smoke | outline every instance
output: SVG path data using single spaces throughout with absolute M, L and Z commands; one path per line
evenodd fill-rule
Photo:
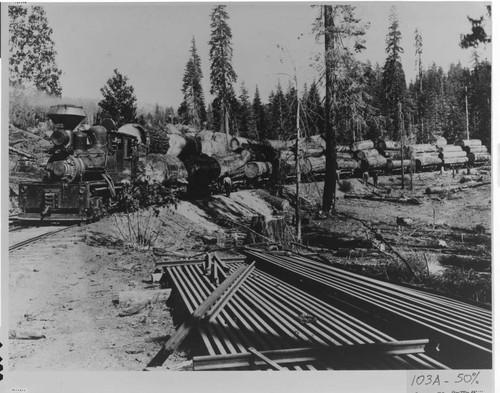
M 84 123 L 93 124 L 99 109 L 97 100 L 93 99 L 69 98 L 65 97 L 61 98 L 49 95 L 32 87 L 26 86 L 18 86 L 9 88 L 9 122 L 18 128 L 25 129 L 37 127 L 39 123 L 48 121 L 46 115 L 52 105 L 74 105 L 83 107 L 87 117 Z

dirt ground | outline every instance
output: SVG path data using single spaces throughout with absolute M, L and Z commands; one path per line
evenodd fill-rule
M 229 242 L 241 242 L 252 216 L 258 214 L 270 217 L 274 210 L 251 189 L 234 193 L 228 198 L 218 195 L 207 200 L 192 202 L 182 201 L 176 210 L 161 208 L 157 217 L 146 211 L 136 217 L 119 214 L 108 217 L 96 223 L 74 228 L 11 253 L 9 264 L 9 326 L 13 338 L 9 340 L 9 370 L 142 370 L 172 333 L 174 326 L 170 303 L 152 303 L 135 315 L 119 317 L 122 308 L 118 301 L 119 292 L 158 289 L 160 284 L 149 281 L 157 260 L 164 258 L 174 259 L 198 255 L 209 247 L 225 246 Z M 347 264 L 378 264 L 390 258 L 374 249 L 376 236 L 357 219 L 361 219 L 403 254 L 424 253 L 434 273 L 450 268 L 439 263 L 440 256 L 447 252 L 491 257 L 491 189 L 488 185 L 475 188 L 466 188 L 454 193 L 425 195 L 426 187 L 457 187 L 464 174 L 452 175 L 451 171 L 422 173 L 413 178 L 413 192 L 407 186 L 402 191 L 397 175 L 380 177 L 378 188 L 355 179 L 341 186 L 351 195 L 386 195 L 418 199 L 418 205 L 361 199 L 348 199 L 341 191 L 336 202 L 337 213 L 327 220 L 318 216 L 318 207 L 321 200 L 323 182 L 304 184 L 301 191 L 304 202 L 304 235 L 306 242 L 334 263 Z M 150 233 L 159 231 L 148 248 L 135 246 L 128 228 L 129 219 L 138 227 L 149 225 Z M 189 349 L 182 348 L 168 359 L 165 368 L 181 369 L 190 357 Z M 53 228 L 42 227 L 24 229 L 10 233 L 10 245 Z M 365 250 L 368 254 L 340 256 L 339 250 L 350 244 L 351 248 Z M 489 170 L 475 170 L 472 174 L 473 180 L 489 181 Z M 15 339 L 27 333 L 44 337 L 39 339 Z M 411 225 L 398 225 L 398 218 L 411 218 Z M 160 248 L 165 256 L 159 257 L 152 252 L 153 248 Z M 294 186 L 289 185 L 286 191 L 293 198 Z M 216 239 L 217 244 L 207 245 L 207 239 Z M 12 176 L 14 190 L 19 177 Z M 364 249 L 362 245 L 367 240 L 371 246 Z M 483 269 L 484 274 L 489 274 L 489 269 Z

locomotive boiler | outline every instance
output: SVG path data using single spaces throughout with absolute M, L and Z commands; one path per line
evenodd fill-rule
M 19 187 L 19 204 L 20 210 L 19 221 L 37 221 L 44 220 L 52 222 L 65 221 L 91 221 L 99 219 L 116 204 L 116 198 L 125 183 L 131 179 L 133 168 L 133 161 L 141 151 L 145 151 L 147 140 L 145 132 L 138 126 L 124 132 L 117 132 L 112 122 L 106 124 L 108 128 L 101 125 L 77 128 L 86 116 L 82 107 L 70 105 L 58 105 L 50 108 L 48 115 L 57 128 L 50 137 L 53 145 L 49 152 L 50 157 L 45 167 L 45 173 L 41 182 L 22 182 Z

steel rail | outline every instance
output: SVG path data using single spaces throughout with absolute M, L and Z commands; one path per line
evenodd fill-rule
M 366 337 L 367 333 L 369 335 L 371 334 L 367 331 L 372 328 L 368 327 L 369 329 L 366 329 L 367 325 L 362 329 L 359 325 L 359 321 L 355 320 L 354 318 L 350 317 L 353 321 L 356 321 L 352 324 L 358 328 L 362 332 L 357 334 L 364 334 L 360 343 L 372 341 Z M 309 299 L 305 299 L 303 298 L 297 301 L 298 304 L 307 304 L 309 308 L 313 304 L 319 301 L 308 294 L 303 294 L 309 296 Z M 294 293 L 295 288 L 289 286 L 285 291 L 283 288 L 285 283 L 280 283 L 281 292 L 285 297 L 290 295 L 290 293 Z M 267 291 L 265 287 L 264 289 L 258 292 L 264 295 L 273 292 L 275 285 L 268 285 Z M 383 341 L 384 339 L 379 332 L 371 335 L 374 340 L 379 341 Z M 344 334 L 348 334 L 349 330 L 349 326 L 346 330 L 345 325 L 336 328 Z M 335 320 L 339 319 L 338 318 L 338 314 L 339 310 L 334 309 L 330 305 L 330 310 L 332 310 L 335 315 Z M 277 297 L 276 290 L 272 295 L 273 299 Z M 331 313 L 329 317 L 325 318 L 327 321 L 332 320 Z M 386 339 L 393 340 L 393 339 L 386 335 Z M 344 343 L 348 342 L 344 336 L 343 341 Z M 260 280 L 262 280 L 264 275 L 260 274 Z M 250 282 L 249 285 L 253 285 Z M 283 298 L 280 300 L 284 300 Z M 440 367 L 443 365 L 439 365 Z
M 300 271 L 303 275 L 314 278 L 318 281 L 322 282 L 326 282 L 331 286 L 344 292 L 379 305 L 383 304 L 385 308 L 393 310 L 397 309 L 396 306 L 401 307 L 398 310 L 404 313 L 409 310 L 409 314 L 421 316 L 423 321 L 432 322 L 439 326 L 447 327 L 454 331 L 464 333 L 468 331 L 472 334 L 479 334 L 478 339 L 487 342 L 491 340 L 487 330 L 479 325 L 470 328 L 454 321 L 461 320 L 465 323 L 470 321 L 470 319 L 465 319 L 458 315 L 447 312 L 438 313 L 429 307 L 422 306 L 416 303 L 412 303 L 414 299 L 409 296 L 400 296 L 408 302 L 398 300 L 388 294 L 381 293 L 370 288 L 371 286 L 362 285 L 365 283 L 352 280 L 345 282 L 334 277 L 325 277 L 310 272 L 307 268 L 295 267 L 295 271 Z M 433 315 L 445 321 L 443 322 L 427 318 L 428 315 Z M 382 301 L 377 303 L 375 299 Z
M 341 358 L 352 357 L 386 356 L 420 354 L 425 353 L 425 347 L 430 340 L 424 339 L 422 340 L 413 340 L 386 342 L 381 343 L 333 346 L 310 347 L 280 350 L 260 351 L 258 352 L 266 358 L 255 359 L 253 348 L 248 348 L 248 352 L 244 353 L 210 356 L 194 356 L 193 361 L 194 371 L 222 370 L 227 369 L 245 369 L 253 367 L 265 367 L 269 364 L 276 365 L 278 369 L 282 369 L 281 365 L 303 363 L 311 363 L 334 357 Z
M 313 311 L 316 315 L 321 316 L 316 323 L 332 333 L 332 337 L 331 342 L 339 345 L 343 343 L 347 344 L 356 343 L 373 343 L 377 341 L 386 341 L 393 340 L 391 337 L 381 332 L 326 303 L 321 302 L 304 292 L 301 296 L 297 295 L 296 289 L 290 285 L 285 283 L 280 283 L 281 291 L 272 291 L 276 284 L 270 281 L 272 278 L 266 274 L 260 273 L 258 281 L 256 280 L 248 285 L 256 285 L 260 286 L 260 293 L 268 293 L 279 302 L 288 306 L 290 310 L 298 313 L 303 313 Z M 421 359 L 414 358 L 414 361 L 424 366 L 429 365 Z M 429 358 L 426 361 L 435 362 L 434 367 L 443 367 L 445 366 Z M 333 330 L 331 330 L 336 328 L 345 335 L 343 336 Z M 332 320 L 331 315 L 335 313 L 335 319 Z M 334 340 L 334 336 L 343 341 Z M 307 304 L 307 310 L 303 305 Z M 331 329 L 327 325 L 331 325 Z
M 191 259 L 181 260 L 181 259 L 169 261 L 159 261 L 155 262 L 155 266 L 160 267 L 180 266 L 189 264 L 194 265 L 203 264 L 205 259 L 201 259 L 197 258 L 199 259 Z M 222 262 L 242 262 L 247 258 L 245 257 L 236 257 L 232 258 L 220 258 Z
M 483 327 L 483 324 L 491 326 L 491 319 L 488 321 L 483 318 L 479 318 L 475 313 L 469 313 L 466 315 L 462 315 L 463 310 L 458 307 L 458 310 L 452 307 L 445 308 L 434 305 L 435 304 L 430 305 L 425 302 L 420 302 L 409 295 L 403 293 L 397 294 L 386 291 L 386 296 L 391 296 L 391 300 L 395 296 L 408 300 L 412 302 L 417 302 L 411 306 L 413 307 L 417 307 L 422 311 L 422 307 L 418 305 L 419 303 L 425 306 L 424 308 L 426 314 L 432 314 L 441 319 L 444 317 L 448 319 L 450 323 L 456 325 L 455 321 L 461 321 L 466 324 L 470 323 L 471 319 L 475 321 L 476 325 L 474 329 L 469 329 L 463 325 L 459 325 L 458 331 L 469 330 L 473 333 L 475 333 L 479 330 L 485 332 L 486 336 L 489 333 L 487 327 Z M 349 286 L 362 284 L 365 288 L 364 280 L 358 281 L 347 276 L 346 280 L 350 280 Z M 372 284 L 367 285 L 378 293 L 379 293 L 378 288 Z M 341 280 L 332 275 L 333 276 L 328 276 L 328 279 L 340 281 Z M 366 289 L 360 293 L 368 292 Z M 437 308 L 440 312 L 433 311 Z M 309 270 L 307 266 L 303 267 Z
M 34 237 L 20 242 L 9 247 L 9 252 L 11 252 L 21 248 L 37 241 L 38 241 L 55 234 L 69 229 L 78 226 L 78 224 L 76 224 L 66 227 L 53 231 L 48 232 Z
M 476 315 L 483 315 L 486 321 L 491 324 L 491 309 L 486 309 L 477 305 L 473 305 L 450 297 L 443 294 L 439 294 L 403 285 L 387 282 L 364 276 L 342 269 L 327 265 L 313 260 L 313 266 L 323 269 L 329 269 L 343 276 L 348 276 L 358 278 L 360 277 L 369 282 L 397 292 L 411 293 L 416 297 L 422 298 L 433 303 L 438 307 L 444 307 L 446 304 L 452 306 L 456 309 L 467 310 L 471 311 Z M 299 256 L 294 256 L 293 259 L 301 261 L 311 266 L 311 260 L 302 258 Z
M 200 335 L 211 356 L 235 353 L 246 353 L 250 343 L 264 342 L 266 346 L 258 347 L 260 351 L 286 349 L 301 343 L 307 345 L 344 345 L 350 343 L 368 344 L 367 343 L 395 340 L 388 336 L 323 302 L 261 271 L 251 273 L 245 283 L 224 306 L 213 323 L 200 326 Z M 189 311 L 193 309 L 213 290 L 213 285 L 203 273 L 202 265 L 184 265 L 165 268 L 173 284 Z M 405 355 L 391 357 L 375 364 L 368 364 L 366 368 L 389 369 L 414 368 L 447 368 L 425 355 Z M 297 318 L 297 312 L 306 313 L 305 305 L 316 307 L 321 317 L 317 324 L 301 323 Z M 333 369 L 328 362 L 316 362 L 319 364 L 291 364 L 286 367 L 296 369 Z M 240 263 L 230 263 L 230 272 L 235 270 Z M 360 369 L 358 360 L 355 365 L 351 363 L 350 367 Z
M 478 317 L 475 313 L 463 316 L 456 313 L 454 308 L 446 308 L 439 305 L 434 305 L 433 303 L 432 307 L 437 308 L 443 312 L 449 314 L 451 314 L 454 319 L 461 319 L 465 322 L 470 322 L 470 317 Z M 384 291 L 384 289 L 381 289 L 374 284 L 370 283 L 366 283 L 363 276 L 358 275 L 355 279 L 348 277 L 341 277 L 342 279 L 349 280 L 353 283 L 360 283 L 365 286 L 365 285 L 375 289 L 379 292 Z M 303 264 L 299 260 L 293 267 L 288 263 L 286 264 L 288 269 L 294 268 L 298 268 L 302 267 L 309 272 L 313 273 L 322 274 L 316 269 L 312 268 L 308 265 Z M 418 303 L 418 301 L 412 297 L 406 292 L 396 293 L 390 292 L 391 296 L 398 296 L 412 301 Z M 480 320 L 485 323 L 491 325 L 491 317 L 489 320 L 485 318 L 477 318 L 475 320 Z M 271 259 L 278 264 L 278 259 L 283 263 L 290 262 L 281 258 L 276 258 L 276 261 L 274 255 Z M 332 274 L 327 275 L 329 276 L 324 276 L 330 279 L 336 279 L 336 275 Z M 259 256 L 261 258 L 270 259 L 263 256 Z M 326 271 L 325 273 L 331 273 Z M 440 313 L 439 316 L 443 316 Z
M 200 267 L 195 268 L 197 269 L 192 268 L 188 269 L 191 271 L 188 274 L 194 279 L 198 281 L 193 289 L 197 292 L 205 293 L 208 291 L 207 287 L 211 287 L 213 285 L 207 280 L 201 278 L 204 277 Z M 245 317 L 238 312 L 241 308 L 238 301 L 235 302 L 236 308 L 232 306 L 232 302 L 228 304 L 227 308 L 235 313 L 236 317 L 240 320 L 245 320 Z M 227 311 L 222 310 L 221 315 L 224 321 L 221 321 L 225 324 L 229 323 L 234 322 L 232 316 L 227 315 Z M 269 329 L 268 332 L 273 332 L 274 338 L 279 341 L 280 337 L 278 333 L 273 331 Z M 265 334 L 265 330 L 261 328 L 257 323 L 253 323 L 255 324 L 258 330 L 260 328 L 262 334 Z M 177 274 L 176 269 L 168 269 L 173 274 Z M 258 335 L 255 337 L 259 340 L 261 336 Z M 183 286 L 181 284 L 177 286 L 180 288 Z M 258 318 L 254 318 L 254 322 L 258 320 Z M 210 344 L 207 348 L 211 349 Z M 203 332 L 203 326 L 202 329 Z
M 384 309 L 425 326 L 483 350 L 491 352 L 491 350 L 474 342 L 474 340 L 482 341 L 491 344 L 491 337 L 484 333 L 487 330 L 478 323 L 475 323 L 474 327 L 470 328 L 461 325 L 457 328 L 448 326 L 448 325 L 437 320 L 424 317 L 419 317 L 414 313 L 416 305 L 409 306 L 406 302 L 398 303 L 388 295 L 384 295 L 372 290 L 370 293 L 364 285 L 365 282 L 362 275 L 357 283 L 341 281 L 343 277 L 337 278 L 332 274 L 322 274 L 323 272 L 315 271 L 313 267 L 303 265 L 289 258 L 274 255 L 270 256 L 262 253 L 246 252 L 246 254 L 273 264 L 290 271 L 318 282 Z M 444 312 L 438 315 L 432 311 L 433 304 L 429 304 L 428 309 L 420 307 L 419 312 L 424 313 L 428 315 L 433 313 L 441 319 L 458 318 L 456 319 L 463 320 L 458 313 L 453 313 L 453 309 L 447 310 L 446 317 Z M 469 324 L 476 321 L 475 314 L 471 313 L 465 321 Z M 355 283 L 357 286 L 357 292 L 351 289 Z M 460 337 L 453 333 L 454 331 L 459 333 L 466 337 Z M 472 333 L 477 334 L 479 330 L 481 337 L 473 336 Z M 374 298 L 384 299 L 384 302 L 375 300 Z M 385 302 L 393 303 L 391 305 L 385 304 Z M 467 331 L 471 331 L 470 335 Z
M 213 290 L 198 306 L 191 315 L 176 331 L 162 347 L 160 351 L 150 362 L 147 366 L 160 366 L 166 359 L 182 342 L 196 325 L 201 321 L 206 319 L 210 321 L 217 316 L 223 306 L 241 286 L 254 268 L 254 263 L 247 266 L 243 265 L 237 269 L 233 271 L 231 275 L 220 285 Z
M 414 321 L 417 321 L 426 326 L 432 326 L 436 330 L 440 329 L 432 324 L 448 328 L 457 332 L 463 333 L 464 327 L 456 328 L 451 327 L 447 324 L 442 323 L 438 321 L 423 317 L 422 316 L 420 321 L 413 312 L 406 312 L 400 308 L 383 303 L 374 301 L 373 297 L 381 297 L 376 293 L 371 295 L 371 297 L 361 292 L 366 292 L 368 291 L 361 286 L 357 288 L 361 291 L 353 291 L 352 288 L 345 285 L 335 285 L 335 282 L 329 281 L 320 276 L 315 275 L 303 270 L 298 269 L 297 271 L 303 275 L 313 279 L 318 282 L 322 283 L 336 289 L 340 290 L 353 296 L 367 301 L 368 302 L 395 313 L 398 315 L 404 316 Z M 404 303 L 399 303 L 398 305 L 403 308 L 408 308 L 415 310 Z M 471 338 L 478 338 L 479 341 L 484 341 L 488 342 L 488 339 L 484 339 L 481 337 L 474 337 Z M 391 298 L 385 298 L 388 303 L 394 303 Z M 472 345 L 477 345 L 475 344 L 467 341 Z M 452 335 L 449 331 L 448 335 Z M 457 336 L 453 336 L 454 338 L 458 338 Z M 475 332 L 475 329 L 470 331 Z M 478 325 L 479 331 L 481 329 Z
M 263 326 L 262 330 L 263 334 L 270 334 L 266 332 L 272 332 L 275 340 L 277 339 L 282 342 L 283 347 L 286 347 L 286 341 L 284 340 L 282 335 L 261 318 L 258 315 L 255 311 L 249 309 L 244 305 L 240 299 L 238 303 L 241 304 L 242 316 L 244 319 L 251 320 L 255 320 L 259 322 Z M 231 315 L 226 315 L 226 320 L 232 320 Z M 199 279 L 203 276 L 200 274 L 195 276 Z M 198 283 L 202 286 L 204 284 L 201 282 Z M 235 300 L 240 297 L 236 295 Z M 201 273 L 201 269 L 199 269 L 199 273 Z M 271 348 L 273 347 L 271 343 Z
M 246 348 L 239 344 L 238 348 L 230 347 L 222 344 L 227 334 L 222 328 L 227 327 L 229 324 L 237 333 L 240 329 L 235 324 L 234 320 L 223 310 L 219 315 L 220 320 L 216 320 L 217 324 L 205 326 L 200 326 L 200 333 L 209 353 L 214 355 L 217 354 L 244 352 Z M 212 285 L 205 277 L 200 267 L 196 267 L 197 271 L 195 275 L 189 277 L 198 279 L 197 286 L 195 287 L 197 293 L 202 287 L 205 291 Z M 287 347 L 281 336 L 276 333 L 275 338 L 278 340 L 272 341 L 274 345 L 270 346 L 266 346 L 277 348 L 285 348 Z M 255 344 L 254 340 L 260 341 L 263 339 L 258 335 L 256 336 L 251 333 L 255 333 L 250 329 L 250 337 L 245 339 L 244 333 L 237 342 L 241 341 L 249 343 L 250 338 Z M 195 267 L 189 266 L 190 274 L 195 270 Z M 198 294 L 198 298 L 201 303 L 203 297 Z M 231 302 L 226 306 L 231 310 Z M 266 334 L 266 331 L 261 328 L 262 334 Z M 173 273 L 175 269 L 168 269 Z M 233 300 L 237 302 L 237 295 Z M 301 369 L 301 367 L 292 367 L 297 369 Z M 254 318 L 254 320 L 258 320 L 260 318 Z M 268 331 L 273 329 L 269 328 Z
M 242 252 L 247 253 L 246 251 L 255 252 L 262 256 L 267 256 L 272 255 L 288 257 L 290 261 L 303 262 L 309 267 L 314 267 L 329 274 L 338 274 L 342 276 L 349 276 L 364 280 L 376 284 L 377 288 L 384 287 L 396 292 L 412 293 L 416 297 L 423 298 L 430 302 L 434 302 L 437 307 L 442 307 L 445 305 L 450 305 L 457 309 L 469 310 L 474 312 L 474 314 L 485 316 L 485 321 L 491 323 L 491 310 L 487 309 L 458 300 L 445 295 L 423 290 L 405 285 L 401 285 L 375 279 L 332 266 L 307 258 L 307 259 L 294 254 L 281 252 L 267 252 L 263 253 L 261 250 L 248 247 Z
M 438 307 L 443 307 L 444 305 L 448 305 L 452 306 L 456 309 L 469 310 L 473 312 L 477 315 L 483 315 L 488 322 L 491 323 L 491 309 L 487 309 L 458 300 L 445 295 L 422 290 L 420 289 L 379 280 L 365 276 L 332 266 L 324 265 L 326 264 L 320 262 L 294 255 L 289 257 L 296 261 L 301 261 L 309 266 L 313 266 L 326 272 L 335 272 L 342 276 L 348 276 L 362 279 L 375 284 L 379 287 L 386 288 L 396 292 L 410 293 L 417 297 L 425 299 L 425 300 L 433 303 Z

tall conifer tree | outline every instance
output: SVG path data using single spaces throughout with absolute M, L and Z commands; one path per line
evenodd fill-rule
M 229 124 L 231 105 L 234 94 L 233 84 L 236 80 L 237 76 L 232 66 L 232 58 L 233 52 L 231 40 L 232 36 L 231 30 L 228 24 L 229 17 L 225 9 L 226 5 L 217 5 L 213 10 L 211 16 L 211 38 L 209 42 L 210 48 L 209 54 L 211 63 L 211 70 L 210 74 L 211 86 L 210 93 L 217 97 L 221 115 L 220 130 L 229 134 Z
M 201 60 L 197 52 L 194 36 L 191 41 L 190 58 L 186 65 L 183 81 L 182 91 L 184 98 L 178 111 L 181 121 L 188 124 L 192 124 L 199 127 L 204 122 L 207 120 L 207 116 L 205 106 L 203 88 L 202 90 L 201 80 L 203 76 L 201 66 Z

